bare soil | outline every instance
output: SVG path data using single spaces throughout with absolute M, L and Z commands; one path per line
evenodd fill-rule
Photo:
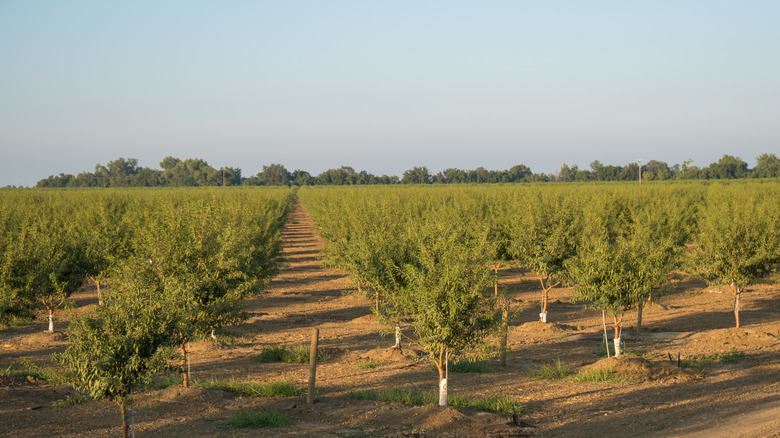
M 546 325 L 537 321 L 541 288 L 531 273 L 518 269 L 501 270 L 501 287 L 507 287 L 518 314 L 510 327 L 508 365 L 500 368 L 495 357 L 483 360 L 495 369 L 488 373 L 450 373 L 450 393 L 472 397 L 509 396 L 527 405 L 531 412 L 521 415 L 521 427 L 511 423 L 511 416 L 458 408 L 354 400 L 346 396 L 352 391 L 406 388 L 435 392 L 438 372 L 410 342 L 401 352 L 390 348 L 394 342 L 371 317 L 371 301 L 357 294 L 343 273 L 321 268 L 318 258 L 323 245 L 307 212 L 296 202 L 284 232 L 283 267 L 262 295 L 247 301 L 248 323 L 230 329 L 236 335 L 193 344 L 192 373 L 196 380 L 233 378 L 243 381 L 266 382 L 285 379 L 306 388 L 308 364 L 260 363 L 255 359 L 265 346 L 309 344 L 314 327 L 320 331 L 320 346 L 331 356 L 317 368 L 317 398 L 312 406 L 303 397 L 264 399 L 196 387 L 141 391 L 134 396 L 135 431 L 138 436 L 193 437 L 209 436 L 440 437 L 605 436 L 780 437 L 780 288 L 775 277 L 743 293 L 740 329 L 734 328 L 731 294 L 680 274 L 667 294 L 645 308 L 642 334 L 634 332 L 635 314 L 629 315 L 623 337 L 627 354 L 619 360 L 599 357 L 603 331 L 601 313 L 569 301 L 571 290 L 554 288 Z M 121 436 L 119 407 L 109 401 L 88 402 L 57 410 L 51 405 L 74 391 L 32 378 L 0 377 L 0 437 L 88 437 Z M 37 323 L 0 331 L 0 369 L 21 369 L 20 360 L 25 357 L 38 364 L 49 364 L 49 355 L 63 350 L 68 344 L 63 332 L 47 333 L 44 319 Z M 557 361 L 575 371 L 608 367 L 633 380 L 623 383 L 533 379 L 528 370 Z M 290 426 L 273 429 L 229 429 L 224 422 L 230 415 L 245 409 L 281 412 L 294 420 Z M 94 288 L 88 287 L 74 295 L 74 312 L 89 312 L 98 304 Z M 735 352 L 744 354 L 728 363 L 717 356 Z M 62 330 L 69 316 L 62 314 L 57 324 Z M 699 366 L 677 367 L 678 354 L 682 365 L 691 364 Z

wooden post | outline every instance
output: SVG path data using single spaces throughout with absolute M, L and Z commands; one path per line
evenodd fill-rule
M 643 305 L 643 302 L 640 301 L 638 304 L 637 309 L 637 318 L 636 333 L 641 335 L 642 327 Z
M 307 404 L 313 404 L 314 402 L 315 387 L 317 358 L 318 346 L 319 328 L 315 328 L 313 331 L 310 354 L 310 365 L 308 387 L 307 400 Z

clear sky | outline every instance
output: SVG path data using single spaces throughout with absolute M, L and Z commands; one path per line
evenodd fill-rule
M 233 166 L 249 177 L 271 162 L 317 174 L 329 168 L 345 165 L 376 174 L 400 174 L 409 167 L 424 165 L 434 172 L 450 167 L 505 169 L 522 162 L 536 172 L 552 172 L 565 163 L 587 169 L 593 160 L 622 166 L 639 158 L 706 166 L 727 154 L 739 156 L 753 166 L 759 153 L 780 153 L 780 1 L 654 0 L 423 1 L 311 1 L 90 1 L 0 0 L 0 185 L 34 185 L 38 180 L 60 172 L 76 174 L 120 157 L 139 159 L 140 166 L 158 168 L 163 157 L 202 158 L 214 167 Z

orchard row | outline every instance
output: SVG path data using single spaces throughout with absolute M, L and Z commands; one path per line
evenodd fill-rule
M 0 324 L 17 324 L 30 319 L 37 308 L 48 310 L 50 332 L 54 329 L 55 310 L 68 305 L 70 295 L 87 282 L 96 285 L 100 303 L 96 313 L 73 317 L 68 330 L 69 348 L 55 358 L 64 365 L 72 385 L 93 398 L 116 400 L 124 415 L 133 387 L 172 361 L 175 349 L 180 349 L 185 363 L 181 367 L 185 387 L 188 382 L 188 342 L 213 334 L 214 329 L 240 321 L 244 299 L 259 292 L 277 270 L 275 259 L 281 247 L 281 228 L 293 197 L 292 189 L 207 189 L 79 191 L 51 191 L 29 190 L 0 192 Z
M 412 338 L 430 354 L 440 373 L 440 386 L 446 388 L 446 356 L 474 345 L 490 333 L 500 332 L 502 363 L 504 359 L 510 305 L 497 286 L 501 264 L 518 264 L 534 271 L 542 287 L 540 319 L 546 323 L 548 290 L 559 285 L 571 286 L 580 300 L 611 315 L 617 355 L 620 351 L 620 339 L 625 312 L 637 310 L 641 321 L 642 304 L 657 294 L 673 270 L 681 269 L 717 284 L 727 284 L 734 295 L 734 320 L 739 328 L 739 300 L 745 287 L 777 269 L 780 256 L 780 184 L 775 181 L 729 184 L 686 183 L 641 185 L 494 186 L 342 188 L 300 188 L 298 195 L 319 227 L 325 242 L 325 262 L 348 273 L 360 291 L 370 296 L 377 317 L 396 329 L 398 345 L 402 321 L 411 325 L 416 335 Z M 446 391 L 440 395 L 440 403 L 446 403 Z

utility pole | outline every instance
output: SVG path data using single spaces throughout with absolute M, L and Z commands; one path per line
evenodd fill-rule
M 223 166 L 222 171 L 222 184 L 224 190 L 225 186 L 225 171 Z M 640 171 L 641 173 L 641 170 Z
M 638 176 L 639 174 L 638 180 L 639 178 L 639 183 L 641 186 L 642 180 L 642 171 L 641 164 L 643 160 L 644 159 L 638 159 L 639 167 L 638 172 L 639 170 Z

